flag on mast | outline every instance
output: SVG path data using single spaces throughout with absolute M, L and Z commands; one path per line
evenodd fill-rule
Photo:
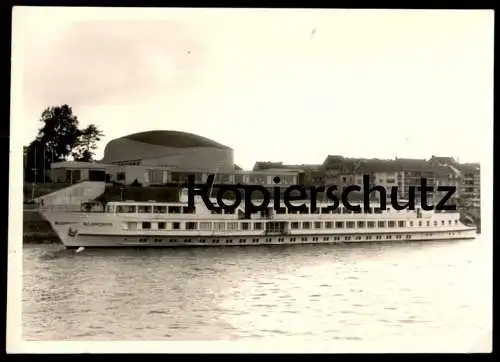
M 34 181 L 36 185 L 37 179 L 37 153 L 36 155 L 37 151 L 37 147 L 35 145 L 34 152 Z
M 54 161 L 54 151 L 52 146 L 51 149 L 51 157 L 52 155 L 51 160 L 51 181 L 53 184 L 54 180 L 54 170 L 52 166 L 52 165 Z
M 46 148 L 44 144 L 43 151 L 43 182 L 46 183 L 46 177 L 45 162 L 46 164 L 45 159 L 46 161 L 45 154 L 45 148 Z
M 32 200 L 34 200 L 35 196 L 35 190 L 36 180 L 36 173 L 37 175 L 36 168 L 36 147 L 34 147 L 34 165 L 33 169 L 34 175 L 33 174 L 32 192 Z

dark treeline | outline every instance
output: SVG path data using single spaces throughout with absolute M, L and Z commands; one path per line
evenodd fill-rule
M 79 128 L 79 121 L 76 115 L 74 115 L 71 106 L 65 105 L 49 107 L 42 112 L 40 120 L 42 126 L 34 140 L 24 149 L 24 180 L 27 182 L 49 182 L 51 177 L 50 168 L 52 163 L 66 160 L 70 157 L 77 161 L 82 161 L 87 162 L 92 160 L 97 147 L 97 143 L 104 136 L 103 132 L 98 129 L 96 125 L 91 124 L 84 128 Z

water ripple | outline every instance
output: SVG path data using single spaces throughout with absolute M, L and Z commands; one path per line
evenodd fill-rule
M 432 243 L 421 244 L 321 245 L 259 248 L 90 250 L 77 254 L 52 245 L 28 245 L 24 247 L 23 312 L 23 333 L 27 340 L 121 340 L 125 339 L 176 340 L 224 340 L 280 337 L 330 341 L 340 344 L 350 342 L 355 346 L 401 340 L 416 341 L 420 344 L 457 341 L 457 346 L 464 347 L 463 336 L 469 331 L 483 331 L 491 325 L 491 260 L 491 255 L 479 247 L 480 239 L 474 242 Z

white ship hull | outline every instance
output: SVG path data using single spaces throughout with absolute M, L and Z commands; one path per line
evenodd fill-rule
M 431 211 L 400 211 L 387 209 L 382 213 L 367 213 L 361 214 L 345 213 L 343 208 L 341 213 L 324 212 L 324 205 L 320 212 L 300 214 L 286 212 L 281 214 L 264 215 L 252 214 L 250 218 L 240 213 L 224 214 L 213 214 L 199 203 L 194 211 L 183 210 L 187 204 L 179 203 L 164 204 L 160 203 L 115 202 L 110 204 L 100 212 L 65 212 L 61 210 L 40 210 L 42 214 L 51 225 L 63 244 L 68 247 L 169 247 L 269 245 L 323 244 L 374 242 L 431 241 L 435 240 L 474 239 L 476 235 L 476 228 L 467 226 L 460 222 L 458 213 L 435 213 Z
M 67 224 L 62 223 L 56 224 L 50 223 L 64 245 L 71 248 L 86 247 L 104 247 L 108 248 L 119 247 L 192 247 L 241 246 L 313 244 L 331 244 L 344 243 L 423 241 L 471 239 L 476 238 L 476 228 L 462 225 L 442 228 L 424 228 L 418 231 L 407 228 L 400 230 L 390 231 L 386 229 L 358 230 L 350 232 L 340 231 L 307 233 L 304 229 L 294 233 L 283 234 L 275 233 L 245 234 L 228 232 L 224 234 L 205 233 L 176 233 L 172 231 L 161 232 L 151 231 L 142 233 L 136 232 L 129 232 L 115 233 L 83 228 L 76 222 L 72 223 L 69 219 Z

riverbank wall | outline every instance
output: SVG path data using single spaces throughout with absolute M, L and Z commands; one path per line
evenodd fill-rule
M 23 210 L 23 243 L 61 243 L 57 235 L 53 230 L 49 222 L 44 219 L 36 210 Z

